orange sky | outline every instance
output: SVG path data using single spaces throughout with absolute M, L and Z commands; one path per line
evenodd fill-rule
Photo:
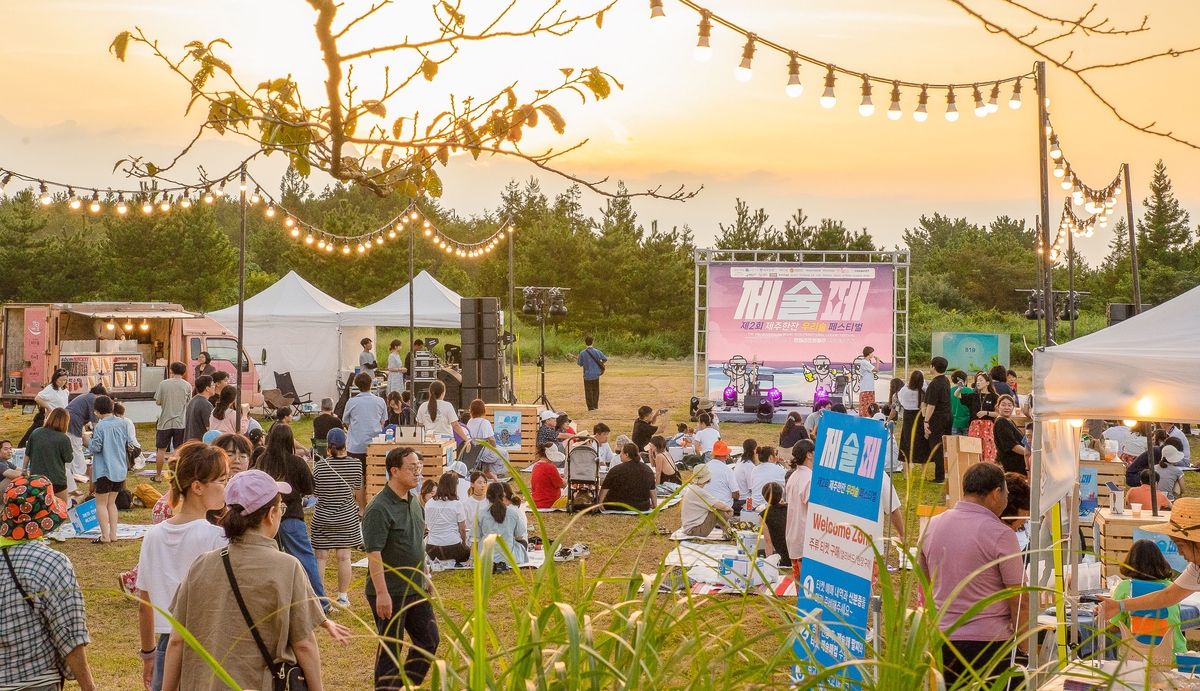
M 566 138 L 539 127 L 537 140 L 560 147 L 587 138 L 588 145 L 560 161 L 564 168 L 586 176 L 624 179 L 632 189 L 705 185 L 700 197 L 685 204 L 641 199 L 636 205 L 641 221 L 690 226 L 703 246 L 731 216 L 735 196 L 767 209 L 779 226 L 799 206 L 815 221 L 823 217 L 841 218 L 852 228 L 866 226 L 880 243 L 892 246 L 922 213 L 938 211 L 984 222 L 1001 213 L 1031 219 L 1037 208 L 1036 111 L 1028 83 L 1024 108 L 977 119 L 970 111 L 970 89 L 958 93 L 962 117 L 954 124 L 943 120 L 944 96 L 931 94 L 930 120 L 916 124 L 909 115 L 917 95 L 906 90 L 902 101 L 906 114 L 898 123 L 886 119 L 887 91 L 876 87 L 877 113 L 868 119 L 858 115 L 859 85 L 845 76 L 838 81 L 839 104 L 829 111 L 817 106 L 823 73 L 812 65 L 801 69 L 805 92 L 796 100 L 785 96 L 786 58 L 764 48 L 755 57 L 753 79 L 743 84 L 732 78 L 745 40 L 717 26 L 713 32 L 714 57 L 705 64 L 692 58 L 698 16 L 673 0 L 665 0 L 667 18 L 650 23 L 647 1 L 626 0 L 607 17 L 603 31 L 589 25 L 566 38 L 503 40 L 465 47 L 432 84 L 420 84 L 388 107 L 392 117 L 408 110 L 436 113 L 448 94 L 486 94 L 516 80 L 527 91 L 558 82 L 560 68 L 600 65 L 627 86 L 602 104 L 558 103 L 568 122 Z M 114 34 L 137 25 L 175 54 L 188 40 L 226 37 L 234 46 L 226 55 L 245 83 L 291 73 L 316 96 L 323 76 L 311 28 L 312 12 L 302 0 L 209 1 L 127 0 L 122 2 L 44 0 L 0 4 L 0 166 L 81 184 L 121 185 L 111 172 L 115 160 L 131 154 L 162 162 L 189 139 L 197 118 L 183 118 L 188 89 L 138 47 L 123 65 L 106 52 Z M 968 83 L 1028 70 L 1034 56 L 1005 38 L 991 34 L 946 0 L 816 2 L 812 0 L 712 0 L 710 9 L 768 38 L 851 70 L 912 81 Z M 1200 152 L 1131 130 L 1120 123 L 1067 73 L 1050 69 L 1051 110 L 1065 151 L 1086 183 L 1105 186 L 1124 160 L 1131 164 L 1139 201 L 1154 162 L 1164 158 L 1184 204 L 1200 223 Z M 1200 54 L 1096 76 L 1098 84 L 1134 118 L 1200 141 L 1200 94 L 1194 86 Z M 1139 37 L 1081 39 L 1068 46 L 1082 56 L 1109 61 L 1164 47 L 1185 48 L 1200 42 L 1200 6 L 1190 0 L 1102 5 L 1118 24 L 1140 23 L 1140 13 L 1149 13 L 1152 31 Z M 515 161 L 456 159 L 449 172 L 445 202 L 466 215 L 497 205 L 501 185 L 539 172 Z M 347 41 L 364 45 L 421 32 L 426 3 L 400 3 Z M 245 152 L 245 144 L 213 137 L 203 143 L 190 163 L 224 171 Z M 359 64 L 357 76 L 365 91 L 377 84 L 384 64 L 402 65 L 402 57 Z M 1090 261 L 1102 258 L 1109 233 L 1079 243 Z M 283 162 L 267 158 L 253 167 L 259 179 L 277 179 Z M 469 21 L 495 2 L 464 2 Z M 1062 191 L 1051 186 L 1052 223 L 1057 223 Z M 544 188 L 556 192 L 566 183 L 540 172 Z M 981 0 L 972 6 L 998 13 L 999 1 Z M 1043 6 L 1087 8 L 1085 3 L 1041 2 Z M 603 199 L 588 196 L 587 208 L 602 207 Z M 344 15 L 365 2 L 348 0 Z

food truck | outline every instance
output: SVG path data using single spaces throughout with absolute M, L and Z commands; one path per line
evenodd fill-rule
M 214 320 L 189 311 L 177 304 L 152 302 L 83 302 L 79 303 L 5 304 L 0 325 L 0 357 L 5 375 L 0 401 L 6 406 L 32 403 L 35 395 L 48 384 L 56 367 L 67 370 L 67 387 L 72 396 L 102 383 L 114 398 L 126 402 L 151 401 L 159 383 L 167 376 L 169 363 L 179 361 L 187 364 L 187 380 L 194 383 L 198 354 L 208 352 L 216 369 L 229 372 L 231 385 L 236 381 L 237 338 Z M 242 356 L 242 401 L 256 407 L 262 403 L 258 375 L 247 354 Z

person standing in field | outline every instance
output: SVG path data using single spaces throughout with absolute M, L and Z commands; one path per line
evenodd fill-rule
M 167 452 L 173 452 L 183 445 L 185 437 L 185 410 L 192 391 L 190 384 L 184 379 L 186 372 L 186 365 L 181 362 L 173 362 L 170 366 L 170 376 L 159 384 L 155 392 L 154 399 L 161 410 L 156 423 L 156 474 L 154 481 L 160 483 L 163 479 L 163 467 Z
M 387 394 L 389 395 L 395 392 L 401 392 L 406 389 L 404 376 L 407 371 L 405 368 L 403 359 L 400 354 L 403 348 L 403 342 L 399 339 L 393 339 L 390 344 L 386 370 L 388 378 L 387 383 Z
M 373 341 L 369 338 L 364 338 L 359 342 L 364 351 L 359 354 L 360 373 L 367 373 L 373 381 L 377 367 L 376 356 L 372 351 Z
M 866 417 L 868 407 L 875 402 L 875 388 L 879 367 L 879 359 L 874 353 L 874 349 L 871 345 L 863 348 L 863 355 L 858 364 L 858 372 L 860 381 L 859 388 L 859 412 L 860 416 Z
M 588 335 L 585 339 L 585 349 L 578 354 L 577 365 L 583 368 L 583 379 L 586 405 L 589 412 L 599 408 L 599 379 L 605 372 L 605 365 L 607 358 L 602 352 L 593 346 L 594 338 Z
M 95 495 L 97 516 L 102 536 L 92 541 L 96 544 L 110 544 L 117 540 L 118 511 L 116 505 L 117 494 L 124 489 L 128 471 L 126 449 L 129 439 L 125 421 L 113 415 L 113 402 L 107 395 L 97 396 L 94 402 L 94 411 L 100 418 L 94 429 L 88 448 L 92 455 L 92 488 Z

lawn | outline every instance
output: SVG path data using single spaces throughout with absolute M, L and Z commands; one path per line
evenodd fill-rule
M 118 575 L 136 565 L 141 541 L 122 541 L 112 546 L 93 545 L 80 539 L 56 546 L 71 558 L 84 591 L 92 640 L 88 654 L 100 688 L 138 688 L 140 680 L 136 605 L 118 592 Z M 637 406 L 669 407 L 671 423 L 687 420 L 688 400 L 691 396 L 691 363 L 686 361 L 659 361 L 613 358 L 603 379 L 600 410 L 586 415 L 579 367 L 561 359 L 547 364 L 546 395 L 556 408 L 567 410 L 584 430 L 600 420 L 607 423 L 615 434 L 630 433 Z M 583 542 L 589 546 L 593 555 L 582 567 L 593 578 L 608 561 L 607 575 L 625 578 L 640 572 L 650 572 L 674 544 L 631 516 L 580 516 L 563 538 L 566 543 Z M 345 649 L 320 635 L 325 680 L 328 688 L 370 688 L 375 642 L 365 635 Z M 521 592 L 515 587 L 506 594 L 502 588 L 516 586 L 516 576 L 501 576 L 501 591 L 488 602 L 488 618 L 502 636 L 515 628 L 513 598 L 520 604 Z M 473 590 L 471 572 L 439 572 L 434 578 L 437 596 L 468 611 L 472 606 Z M 894 480 L 908 511 L 910 543 L 915 533 L 914 505 L 918 503 L 939 503 L 939 488 L 909 481 L 899 474 Z M 733 444 L 750 437 L 769 444 L 777 439 L 779 425 L 724 423 L 723 434 Z M 365 570 L 356 570 L 351 593 L 352 611 L 334 614 L 335 619 L 363 631 L 355 617 L 370 621 L 363 594 Z M 535 367 L 525 365 L 520 370 L 517 390 L 522 401 L 532 401 L 540 387 Z M 0 437 L 19 438 L 31 418 L 9 410 L 0 421 Z M 566 530 L 572 517 L 558 513 L 542 515 L 551 538 Z M 662 514 L 657 524 L 673 531 L 679 525 L 678 508 Z M 122 513 L 122 522 L 150 522 L 148 509 Z M 312 422 L 306 419 L 296 421 L 297 440 L 308 439 Z M 565 593 L 577 592 L 569 586 L 579 575 L 578 569 L 564 569 Z M 597 593 L 619 599 L 620 582 L 613 582 Z M 152 425 L 139 425 L 139 435 L 145 445 L 153 439 Z M 325 583 L 337 584 L 332 559 Z

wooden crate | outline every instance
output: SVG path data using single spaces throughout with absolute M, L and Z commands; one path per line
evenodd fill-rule
M 524 405 L 488 404 L 487 409 L 493 425 L 495 424 L 495 412 L 521 412 L 521 449 L 508 449 L 509 461 L 514 467 L 523 468 L 532 464 L 535 460 L 537 431 L 540 424 L 538 414 L 547 408 L 543 405 Z
M 1149 509 L 1143 509 L 1140 517 L 1134 518 L 1131 510 L 1126 509 L 1123 515 L 1113 516 L 1110 508 L 1102 507 L 1095 512 L 1093 527 L 1095 543 L 1103 560 L 1103 575 L 1107 576 L 1117 574 L 1120 566 L 1133 542 L 1133 529 L 1144 526 L 1165 523 L 1170 520 L 1170 511 L 1160 510 L 1158 517 L 1152 516 Z
M 1110 493 L 1106 483 L 1111 481 L 1120 488 L 1125 488 L 1125 464 L 1119 461 L 1080 461 L 1080 467 L 1093 468 L 1097 470 L 1097 498 L 1099 507 L 1110 507 Z
M 401 442 L 397 443 L 372 443 L 367 446 L 366 493 L 368 501 L 383 488 L 387 480 L 385 465 L 387 455 L 391 450 L 405 446 L 410 446 L 422 454 L 424 465 L 422 472 L 423 478 L 437 480 L 443 474 L 448 456 L 452 458 L 455 445 L 451 440 L 446 442 L 422 443 Z
M 946 490 L 947 494 L 946 509 L 952 508 L 962 497 L 962 479 L 967 469 L 972 465 L 982 461 L 983 455 L 982 440 L 976 437 L 947 435 L 943 437 L 946 479 Z

